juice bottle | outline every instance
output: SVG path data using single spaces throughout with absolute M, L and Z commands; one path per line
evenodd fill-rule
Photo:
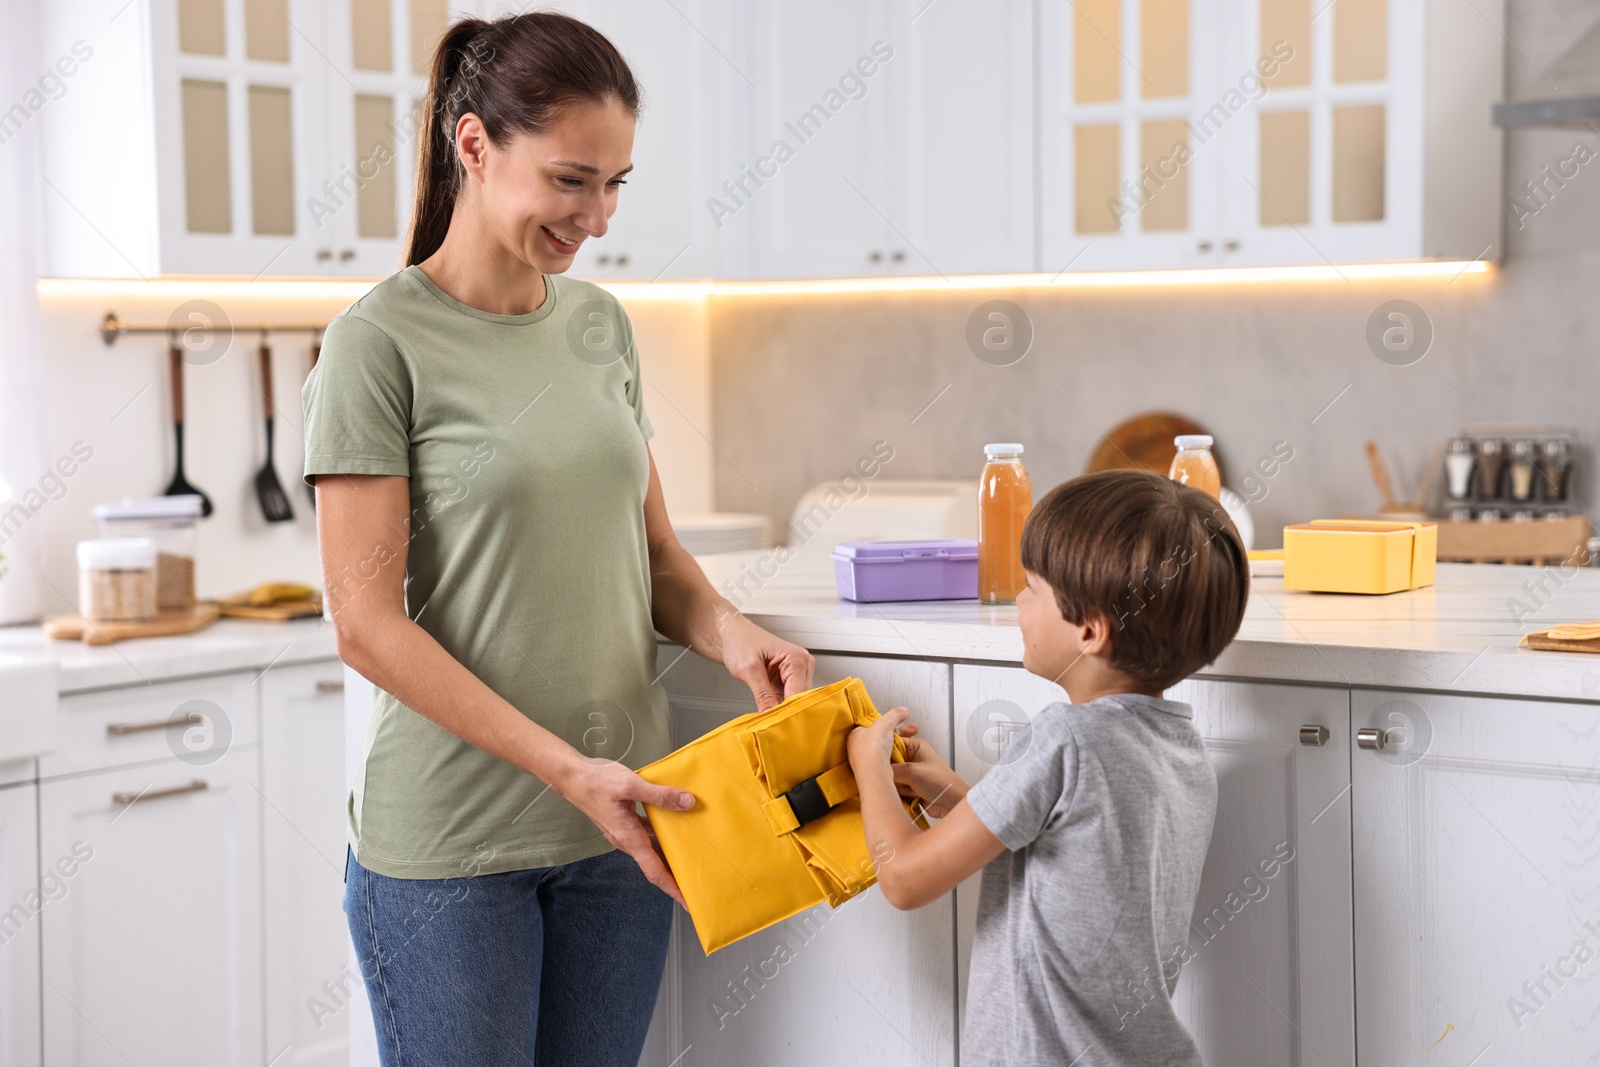
M 1221 488 L 1220 475 L 1211 450 L 1213 439 L 1211 435 L 1178 435 L 1174 440 L 1177 451 L 1169 471 L 1169 478 L 1220 499 Z
M 1023 527 L 1033 505 L 1030 480 L 1021 460 L 1023 445 L 1015 443 L 993 443 L 985 446 L 986 463 L 980 484 L 978 524 L 978 594 L 980 602 L 986 604 L 1013 604 L 1026 581 L 1021 561 L 1020 544 Z

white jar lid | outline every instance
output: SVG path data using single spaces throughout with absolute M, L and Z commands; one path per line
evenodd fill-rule
M 152 569 L 156 566 L 157 552 L 154 542 L 150 538 L 130 537 L 126 538 L 108 538 L 80 541 L 76 549 L 79 568 L 83 570 L 119 570 Z
M 1198 435 L 1179 435 L 1174 438 L 1175 446 L 1179 449 L 1183 449 L 1204 447 L 1208 448 L 1212 446 L 1214 440 L 1212 436 L 1200 434 Z
M 1024 451 L 1024 446 L 1020 443 L 992 443 L 984 445 L 984 451 L 987 456 L 1000 455 L 1021 455 Z
M 111 521 L 165 519 L 169 520 L 198 519 L 203 512 L 201 498 L 198 494 L 182 494 L 178 495 L 147 498 L 123 498 L 120 502 L 97 504 L 92 509 L 92 517 L 98 521 Z

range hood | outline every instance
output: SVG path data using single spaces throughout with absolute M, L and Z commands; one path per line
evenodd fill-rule
M 1600 124 L 1600 22 L 1597 22 L 1566 52 L 1545 70 L 1534 89 L 1524 98 L 1495 104 L 1492 119 L 1497 126 L 1512 128 L 1545 126 L 1594 127 Z

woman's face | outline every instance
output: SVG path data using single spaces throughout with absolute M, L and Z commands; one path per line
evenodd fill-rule
M 619 189 L 630 170 L 636 115 L 615 99 L 604 102 L 585 102 L 567 106 L 542 133 L 514 135 L 505 145 L 487 143 L 482 147 L 481 164 L 471 176 L 477 182 L 475 208 L 513 256 L 546 273 L 562 273 L 570 267 L 575 253 L 585 240 L 603 236 L 617 207 Z

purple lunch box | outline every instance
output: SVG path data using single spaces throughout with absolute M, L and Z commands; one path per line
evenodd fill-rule
M 977 541 L 947 540 L 846 542 L 836 545 L 833 555 L 838 597 L 858 602 L 905 601 L 951 599 L 975 599 L 977 595 Z

